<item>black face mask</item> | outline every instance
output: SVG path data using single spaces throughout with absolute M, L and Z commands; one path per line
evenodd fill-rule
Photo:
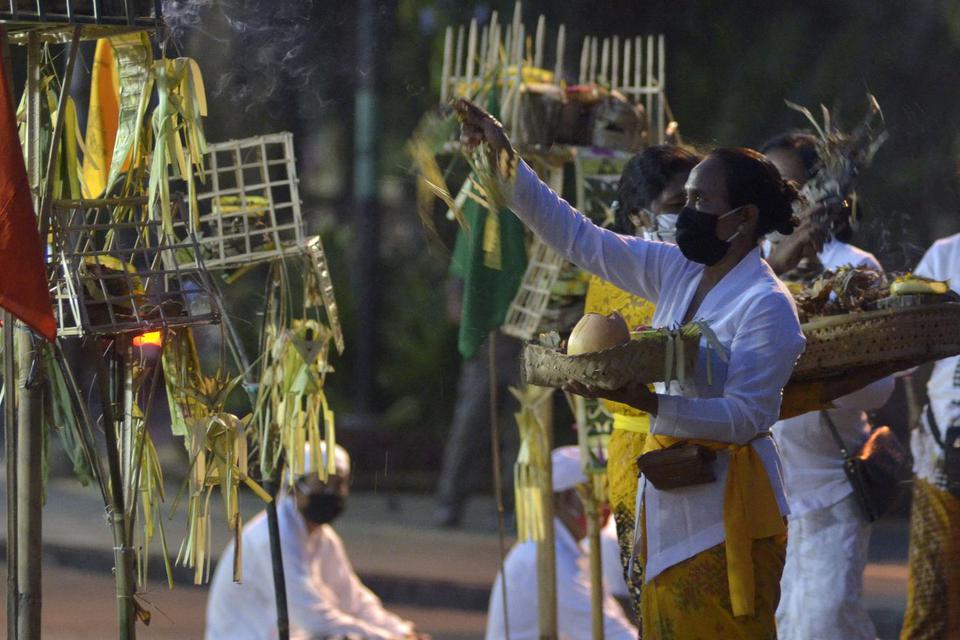
M 310 494 L 302 494 L 298 506 L 300 512 L 305 519 L 317 525 L 327 524 L 331 522 L 343 512 L 345 507 L 345 499 L 343 495 L 324 493 L 312 493 Z
M 719 216 L 715 216 L 691 207 L 684 207 L 677 218 L 676 227 L 676 243 L 683 254 L 688 260 L 709 266 L 716 264 L 725 256 L 731 245 L 731 241 L 738 235 L 739 231 L 735 233 L 725 241 L 717 238 L 716 231 L 718 221 L 738 211 L 739 207 Z

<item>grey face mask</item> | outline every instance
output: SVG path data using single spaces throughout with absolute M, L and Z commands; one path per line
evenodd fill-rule
M 668 213 L 654 214 L 648 210 L 643 210 L 643 215 L 646 219 L 655 221 L 655 229 L 645 228 L 642 232 L 644 239 L 655 241 L 667 242 L 672 244 L 676 244 L 676 221 L 679 213 Z

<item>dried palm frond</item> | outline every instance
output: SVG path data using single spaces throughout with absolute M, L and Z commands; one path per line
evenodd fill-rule
M 824 125 L 820 126 L 809 109 L 786 100 L 787 106 L 803 114 L 817 131 L 818 139 L 817 149 L 819 161 L 814 174 L 804 185 L 801 193 L 810 204 L 828 204 L 828 211 L 821 223 L 831 235 L 848 225 L 854 225 L 857 221 L 850 219 L 850 208 L 841 205 L 853 194 L 858 177 L 870 166 L 877 151 L 888 138 L 888 134 L 883 127 L 883 115 L 876 98 L 868 93 L 867 98 L 867 112 L 860 124 L 850 133 L 842 132 L 826 107 L 822 106 Z
M 551 400 L 553 390 L 545 387 L 525 386 L 509 389 L 520 403 L 520 411 L 515 414 L 520 434 L 520 446 L 517 461 L 514 468 L 515 506 L 518 541 L 532 540 L 543 541 L 547 525 L 543 510 L 544 502 L 552 498 L 552 488 L 549 484 L 547 471 L 551 461 L 551 453 L 548 447 L 547 431 L 551 426 L 544 412 Z

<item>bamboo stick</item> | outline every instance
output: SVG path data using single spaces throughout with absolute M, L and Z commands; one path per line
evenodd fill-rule
M 494 10 L 491 15 L 489 26 L 488 51 L 487 68 L 487 72 L 491 77 L 491 81 L 495 88 L 496 78 L 496 70 L 499 57 L 499 49 L 501 45 L 501 31 L 498 12 Z
M 456 52 L 452 82 L 453 86 L 451 92 L 451 97 L 457 96 L 457 89 L 459 82 L 463 77 L 463 51 L 465 35 L 465 30 L 463 25 L 459 25 L 457 33 L 456 46 Z M 216 171 L 212 174 L 216 177 Z
M 665 140 L 666 120 L 666 89 L 665 84 L 666 80 L 665 63 L 665 36 L 662 34 L 658 36 L 658 69 L 657 80 L 659 93 L 658 94 L 658 142 L 662 144 Z
M 583 85 L 589 82 L 589 69 L 590 47 L 591 40 L 589 36 L 584 38 L 583 45 L 581 50 L 579 84 Z
M 635 103 L 640 103 L 642 99 L 642 93 L 641 89 L 642 85 L 642 36 L 636 36 L 634 43 L 634 53 L 635 57 L 634 64 L 634 90 Z
M 523 73 L 524 61 L 523 50 L 525 29 L 523 24 L 519 22 L 516 41 L 516 56 L 515 61 L 516 69 L 515 92 L 511 112 L 511 138 L 518 139 L 519 132 L 520 110 L 523 82 Z
M 631 43 L 631 38 L 625 38 L 624 41 L 623 57 L 622 80 L 622 85 L 623 90 L 629 99 L 630 77 Z
M 503 52 L 504 54 L 503 69 L 499 77 L 502 80 L 499 104 L 501 105 L 501 108 L 505 108 L 508 96 L 510 83 L 507 73 L 507 69 L 512 62 L 514 33 L 512 24 L 506 25 L 506 32 Z
M 594 36 L 591 38 L 590 61 L 590 68 L 588 81 L 591 83 L 596 83 L 597 81 L 598 46 L 598 38 Z
M 445 33 L 443 55 L 441 74 L 441 86 L 440 91 L 441 103 L 445 105 L 450 97 L 450 81 L 451 67 L 450 69 L 453 44 L 453 31 L 452 27 L 447 27 Z
M 562 83 L 564 70 L 565 46 L 565 25 L 561 24 L 558 29 L 558 32 L 556 46 L 556 58 L 554 75 L 555 81 L 559 86 Z
M 473 89 L 474 70 L 476 59 L 477 35 L 477 22 L 474 18 L 469 25 L 465 75 L 466 85 L 465 95 L 472 98 L 474 96 Z
M 655 44 L 653 35 L 647 37 L 646 75 L 646 84 L 648 89 L 654 87 L 654 80 L 653 76 L 654 68 L 654 64 Z M 648 90 L 646 93 L 646 111 L 648 119 L 651 118 L 654 100 L 653 94 Z
M 489 44 L 488 40 L 489 36 L 489 31 L 488 26 L 484 25 L 481 30 L 479 53 L 477 62 L 478 66 L 478 70 L 477 74 L 480 81 L 481 91 L 482 91 L 483 82 L 486 75 L 486 62 L 488 55 L 488 51 L 487 51 Z
M 618 89 L 619 83 L 619 40 L 618 36 L 614 36 L 612 40 L 611 51 L 611 61 L 610 84 L 611 89 L 614 90 Z
M 605 37 L 602 41 L 601 53 L 600 70 L 599 83 L 609 86 L 610 84 L 609 72 L 610 64 L 610 39 Z
M 545 40 L 546 18 L 542 13 L 538 19 L 535 38 L 534 60 L 533 63 L 535 68 L 543 68 L 544 38 Z

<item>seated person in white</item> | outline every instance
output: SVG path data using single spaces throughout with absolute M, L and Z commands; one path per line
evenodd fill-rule
M 580 467 L 578 446 L 556 448 L 552 453 L 555 543 L 556 547 L 557 615 L 558 632 L 561 639 L 578 640 L 592 638 L 591 591 L 588 556 L 580 544 L 587 534 L 587 520 L 576 486 L 588 482 Z M 497 576 L 490 598 L 485 640 L 505 639 L 503 582 L 506 575 L 507 613 L 510 640 L 536 640 L 540 637 L 538 625 L 537 551 L 535 542 L 527 541 L 515 545 L 505 559 L 503 574 Z M 626 619 L 615 600 L 608 593 L 603 600 L 604 632 L 606 640 L 635 640 L 639 633 Z
M 293 486 L 281 491 L 277 506 L 288 607 L 291 640 L 314 640 L 348 635 L 352 638 L 387 640 L 418 637 L 412 624 L 385 610 L 379 599 L 362 584 L 352 567 L 340 539 L 330 524 L 342 511 L 349 492 L 350 460 L 346 451 L 337 445 L 335 455 L 336 473 L 324 484 L 310 468 L 311 455 L 307 454 L 307 474 L 297 479 Z M 230 543 L 217 564 L 207 605 L 206 640 L 264 640 L 277 638 L 276 607 L 266 513 L 262 511 L 244 527 L 242 534 L 242 583 L 233 583 L 234 544 Z M 325 461 L 327 453 L 325 447 L 321 454 Z

